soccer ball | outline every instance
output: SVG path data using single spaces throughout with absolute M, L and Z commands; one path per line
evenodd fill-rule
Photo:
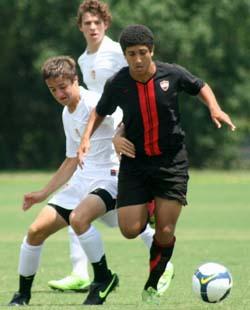
M 215 303 L 219 302 L 227 297 L 230 292 L 233 283 L 231 275 L 227 268 L 220 264 L 216 263 L 209 262 L 202 265 L 198 267 L 194 274 L 192 278 L 192 286 L 194 293 L 204 301 L 210 303 Z

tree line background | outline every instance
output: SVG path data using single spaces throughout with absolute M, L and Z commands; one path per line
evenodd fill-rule
M 198 0 L 193 1 L 187 0 L 108 0 L 113 17 L 113 22 L 108 32 L 109 36 L 117 40 L 123 27 L 132 23 L 141 23 L 150 27 L 154 32 L 156 45 L 155 58 L 167 62 L 180 64 L 209 83 L 223 109 L 230 114 L 237 127 L 237 131 L 233 133 L 224 127 L 219 130 L 211 123 L 208 111 L 197 98 L 181 95 L 180 102 L 182 113 L 182 122 L 185 130 L 191 166 L 199 168 L 246 169 L 250 167 L 250 49 L 250 0 L 212 0 L 208 1 Z M 0 38 L 1 42 L 0 55 L 0 102 L 0 169 L 55 169 L 65 156 L 64 138 L 61 117 L 62 107 L 53 100 L 41 78 L 40 68 L 45 59 L 50 56 L 66 54 L 78 58 L 85 48 L 85 42 L 76 25 L 76 12 L 81 1 L 43 0 L 0 0 Z

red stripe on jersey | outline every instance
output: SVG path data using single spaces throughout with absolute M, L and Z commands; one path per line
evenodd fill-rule
M 147 84 L 144 84 L 137 82 L 137 87 L 139 98 L 139 102 L 143 121 L 144 131 L 144 145 L 145 153 L 149 156 L 161 155 L 161 152 L 158 144 L 159 138 L 159 123 L 158 114 L 156 106 L 156 99 L 155 95 L 154 82 L 152 78 Z
M 151 155 L 160 155 L 161 153 L 158 143 L 159 139 L 159 122 L 157 109 L 156 104 L 156 98 L 155 93 L 154 82 L 152 78 L 147 84 L 147 91 L 149 100 L 150 110 L 152 118 L 151 117 L 152 123 L 152 138 L 153 150 L 154 154 Z
M 150 140 L 149 134 L 149 130 L 148 130 L 150 126 L 149 121 L 148 113 L 147 108 L 147 103 L 145 93 L 145 87 L 143 84 L 139 83 L 137 83 L 138 94 L 139 96 L 139 101 L 141 112 L 143 122 L 144 130 L 144 146 L 145 152 L 148 156 L 151 153 L 149 147 L 148 143 Z

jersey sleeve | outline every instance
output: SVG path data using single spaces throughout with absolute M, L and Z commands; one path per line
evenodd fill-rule
M 95 108 L 101 96 L 102 95 L 96 92 L 90 91 L 86 91 L 84 97 L 85 95 L 85 105 L 88 109 L 90 111 Z
M 112 78 L 108 79 L 105 85 L 103 93 L 96 107 L 96 112 L 101 116 L 111 115 L 116 110 L 117 106 L 117 104 L 114 99 L 113 92 L 113 87 L 111 81 L 113 80 L 111 79 Z
M 198 95 L 201 89 L 204 85 L 205 84 L 204 81 L 197 77 L 191 74 L 189 71 L 182 67 L 178 65 L 176 65 L 176 70 L 178 71 L 179 77 L 179 86 L 181 91 L 185 91 L 187 93 L 191 95 Z

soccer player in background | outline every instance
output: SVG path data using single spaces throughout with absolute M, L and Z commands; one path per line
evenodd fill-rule
M 184 138 L 184 133 L 181 126 L 178 102 L 178 94 L 182 91 L 190 95 L 197 96 L 202 100 L 209 109 L 212 120 L 219 129 L 224 122 L 232 130 L 236 129 L 230 118 L 220 107 L 210 86 L 179 65 L 159 62 L 153 60 L 154 46 L 153 34 L 149 28 L 143 25 L 130 25 L 122 31 L 119 42 L 129 66 L 124 68 L 107 81 L 101 98 L 91 115 L 85 130 L 78 153 L 79 164 L 82 165 L 83 156 L 87 155 L 90 144 L 90 137 L 106 117 L 114 112 L 118 106 L 122 109 L 127 141 L 133 142 L 134 150 L 130 155 L 126 150 L 122 153 L 118 181 L 118 193 L 117 202 L 119 226 L 122 233 L 126 238 L 136 238 L 146 225 L 148 218 L 147 203 L 153 199 L 155 200 L 155 206 L 156 230 L 150 252 L 150 272 L 142 292 L 142 299 L 147 303 L 159 303 L 159 295 L 157 291 L 158 282 L 172 256 L 176 240 L 175 235 L 175 229 L 182 207 L 187 204 L 186 196 L 188 179 L 188 161 Z
M 123 67 L 127 66 L 127 63 L 119 43 L 112 40 L 105 34 L 111 24 L 112 17 L 108 6 L 106 3 L 96 0 L 86 0 L 78 7 L 77 22 L 78 26 L 87 44 L 86 51 L 79 57 L 78 61 L 82 74 L 84 83 L 89 90 L 97 92 L 101 95 L 106 80 Z M 52 280 L 48 282 L 49 287 L 64 291 L 71 290 L 80 291 L 86 289 L 90 283 L 87 266 L 87 258 L 79 243 L 78 239 L 72 228 L 69 225 L 70 251 L 70 256 L 73 269 L 71 274 L 59 280 Z M 159 293 L 163 294 L 170 284 L 174 271 L 173 266 L 170 262 L 166 268 L 166 270 L 160 280 L 158 288 Z M 148 224 L 141 237 L 148 247 L 151 247 L 154 231 Z M 119 138 L 114 142 L 119 145 Z M 121 117 L 122 120 L 122 112 Z

